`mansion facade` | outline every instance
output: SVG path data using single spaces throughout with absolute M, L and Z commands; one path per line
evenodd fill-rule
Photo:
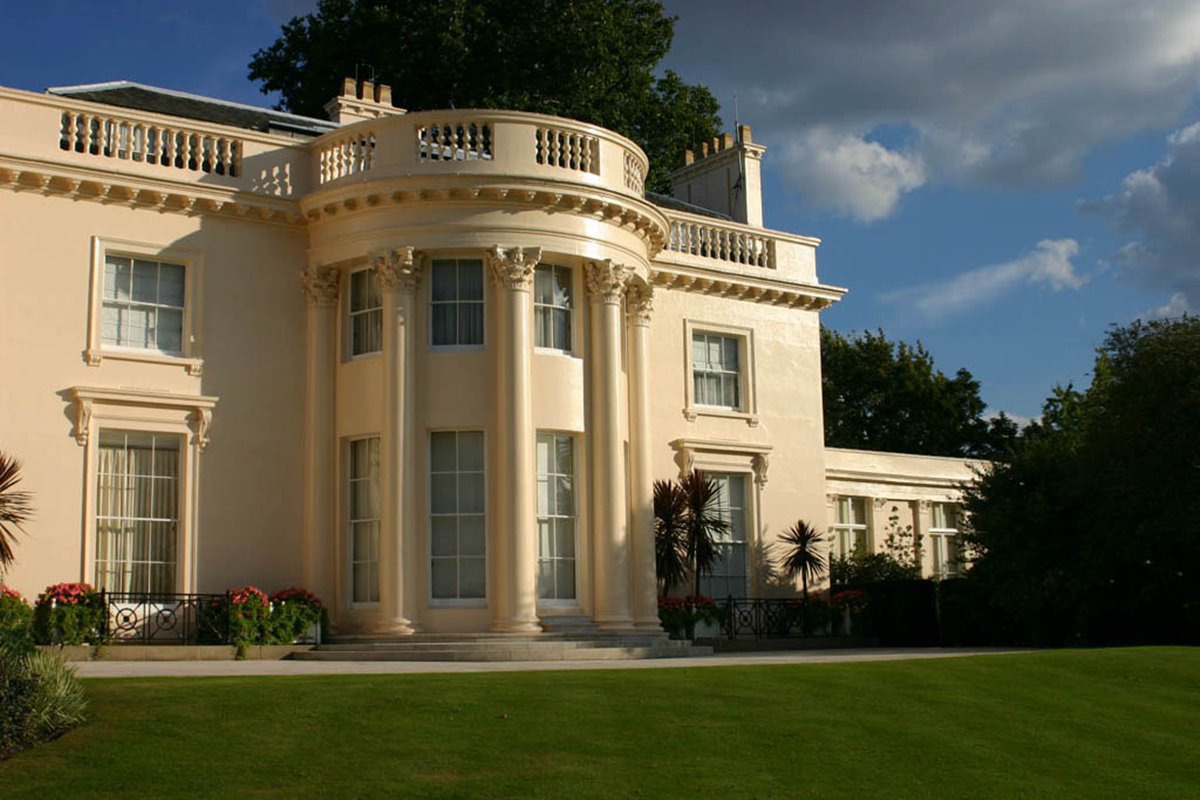
M 50 583 L 79 579 L 113 592 L 184 593 L 303 585 L 325 600 L 339 633 L 534 632 L 553 617 L 584 619 L 601 631 L 658 631 L 651 484 L 701 468 L 718 483 L 730 529 L 704 591 L 715 596 L 753 597 L 797 591 L 761 567 L 778 535 L 801 518 L 827 529 L 836 552 L 880 547 L 889 530 L 910 529 L 922 544 L 925 574 L 954 574 L 959 487 L 973 475 L 966 460 L 828 449 L 823 441 L 818 315 L 846 292 L 818 280 L 817 239 L 764 229 L 760 169 L 764 149 L 745 127 L 704 145 L 673 176 L 673 197 L 645 192 L 646 156 L 633 142 L 602 128 L 557 117 L 495 110 L 405 111 L 392 105 L 388 87 L 347 81 L 324 121 L 123 82 L 51 89 L 45 95 L 0 88 L 0 449 L 20 459 L 36 510 L 5 581 L 30 597 Z

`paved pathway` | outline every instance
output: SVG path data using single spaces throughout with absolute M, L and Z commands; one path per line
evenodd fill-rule
M 812 664 L 942 658 L 1025 652 L 1030 650 L 992 648 L 869 648 L 750 653 L 730 653 L 698 657 L 628 660 L 509 662 L 332 662 L 275 660 L 241 661 L 98 661 L 77 663 L 78 674 L 84 678 L 145 677 L 166 677 L 361 674 L 468 673 L 546 670 L 637 669 L 786 664 Z

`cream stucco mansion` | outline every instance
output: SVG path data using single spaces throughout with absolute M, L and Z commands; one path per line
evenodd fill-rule
M 658 630 L 652 532 L 651 482 L 699 467 L 720 483 L 732 532 L 706 588 L 713 595 L 757 596 L 791 590 L 765 581 L 753 565 L 779 532 L 801 518 L 829 528 L 838 549 L 876 545 L 889 523 L 914 526 L 930 573 L 953 571 L 957 487 L 972 474 L 965 461 L 827 449 L 823 446 L 818 314 L 846 292 L 817 278 L 816 239 L 763 229 L 760 172 L 763 152 L 746 128 L 705 145 L 673 176 L 674 198 L 645 193 L 646 157 L 635 144 L 609 131 L 570 120 L 516 112 L 463 110 L 408 113 L 392 105 L 388 87 L 348 82 L 324 121 L 120 82 L 31 93 L 0 88 L 0 449 L 20 458 L 38 510 L 6 581 L 30 596 L 58 580 L 84 580 L 115 591 L 204 593 L 252 582 L 267 589 L 302 584 L 327 600 L 336 629 L 349 632 L 537 631 L 550 616 L 584 618 L 605 631 Z

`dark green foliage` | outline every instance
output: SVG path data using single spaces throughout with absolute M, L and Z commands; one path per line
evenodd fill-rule
M 920 343 L 913 347 L 903 342 L 893 343 L 881 332 L 848 337 L 823 328 L 821 335 L 822 381 L 826 445 L 831 447 L 950 456 L 995 457 L 1002 454 L 1017 434 L 1017 425 L 1003 414 L 989 421 L 982 416 L 986 406 L 979 394 L 980 385 L 966 369 L 960 369 L 952 379 L 935 369 L 932 358 Z
M 657 481 L 655 485 L 655 503 L 656 566 L 660 584 L 664 594 L 680 583 L 690 573 L 693 579 L 693 595 L 700 595 L 699 587 L 701 575 L 710 574 L 717 561 L 718 555 L 715 542 L 729 531 L 729 523 L 722 514 L 718 485 L 699 470 L 693 470 L 679 482 Z
M 315 13 L 295 18 L 283 26 L 280 38 L 254 55 L 248 76 L 266 91 L 280 91 L 284 110 L 321 118 L 324 104 L 338 93 L 344 76 L 373 77 L 392 86 L 396 103 L 411 110 L 454 108 L 501 108 L 553 114 L 602 125 L 636 140 L 651 158 L 647 189 L 669 191 L 665 175 L 682 164 L 683 150 L 719 133 L 718 101 L 706 87 L 686 84 L 671 70 L 657 79 L 652 72 L 670 48 L 674 23 L 657 0 L 531 0 L 522 3 L 509 0 L 320 0 Z
M 858 584 L 853 587 L 865 591 L 868 597 L 868 612 L 871 617 L 871 627 L 880 646 L 932 646 L 938 644 L 939 638 L 935 581 L 909 578 Z
M 106 632 L 107 610 L 99 594 L 93 592 L 84 600 L 74 605 L 39 602 L 33 611 L 32 634 L 38 644 L 78 645 L 83 644 L 100 644 L 105 640 Z
M 676 586 L 682 584 L 688 574 L 686 516 L 686 500 L 678 484 L 673 481 L 655 480 L 653 487 L 653 499 L 656 571 L 660 595 L 666 595 Z
M 19 644 L 10 639 L 0 642 L 0 760 L 20 750 L 53 738 L 83 723 L 87 706 L 81 685 L 75 676 L 75 671 L 58 652 L 39 652 L 26 641 Z
M 32 515 L 31 496 L 28 492 L 15 489 L 21 478 L 19 460 L 0 452 L 0 575 L 15 559 L 14 547 L 17 539 L 17 533 Z
M 992 603 L 1011 616 L 1019 641 L 1040 644 L 1085 643 L 1200 642 L 1200 536 L 1195 507 L 1200 483 L 1200 319 L 1187 317 L 1173 321 L 1138 322 L 1110 331 L 1097 356 L 1093 384 L 1085 393 L 1060 388 L 1047 402 L 1043 422 L 1029 430 L 1005 462 L 997 463 L 968 494 L 966 504 L 972 527 L 967 540 L 977 553 L 969 579 L 981 585 Z

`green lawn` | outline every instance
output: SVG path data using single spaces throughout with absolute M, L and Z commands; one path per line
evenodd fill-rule
M 1200 792 L 1200 648 L 1145 648 L 1067 651 L 906 662 L 652 670 L 334 677 L 88 680 L 93 722 L 50 744 L 0 763 L 0 798 L 156 797 L 391 797 L 404 796 L 673 797 L 1197 797 Z

